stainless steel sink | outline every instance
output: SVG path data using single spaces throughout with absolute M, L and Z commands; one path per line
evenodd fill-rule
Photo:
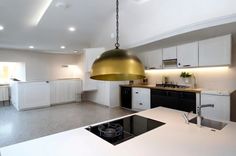
M 227 124 L 222 122 L 212 120 L 204 118 L 202 118 L 201 125 L 207 127 L 218 130 L 222 130 Z M 188 121 L 191 123 L 197 124 L 197 117 L 194 118 Z

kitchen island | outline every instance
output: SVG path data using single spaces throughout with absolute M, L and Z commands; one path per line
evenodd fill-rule
M 228 122 L 227 126 L 223 129 L 219 131 L 204 127 L 199 128 L 194 124 L 186 124 L 182 116 L 183 112 L 162 107 L 152 109 L 135 114 L 145 117 L 166 123 L 166 124 L 143 134 L 126 141 L 115 146 L 98 137 L 87 130 L 84 127 L 48 136 L 1 148 L 0 151 L 2 156 L 54 156 L 52 155 L 61 156 L 77 156 L 81 155 L 90 156 L 132 156 L 154 156 L 158 155 L 163 156 L 200 156 L 198 155 L 207 156 L 235 156 L 236 152 L 236 123 Z M 190 116 L 194 118 L 194 115 Z

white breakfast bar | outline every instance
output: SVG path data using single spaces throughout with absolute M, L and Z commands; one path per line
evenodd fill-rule
M 228 122 L 227 126 L 221 130 L 212 131 L 210 128 L 204 127 L 200 128 L 193 124 L 186 124 L 182 116 L 183 112 L 160 107 L 157 108 L 137 113 L 135 114 L 142 116 L 166 123 L 166 124 L 115 146 L 98 137 L 85 129 L 85 127 L 80 128 L 44 137 L 9 146 L 0 148 L 1 156 L 83 156 L 156 156 L 236 156 L 236 123 Z

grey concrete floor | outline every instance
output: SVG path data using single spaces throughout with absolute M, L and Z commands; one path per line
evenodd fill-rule
M 68 130 L 92 124 L 114 118 L 134 113 L 120 108 L 110 108 L 92 103 L 88 102 L 81 102 L 83 103 L 78 103 L 59 105 L 46 108 L 24 111 L 19 112 L 12 106 L 0 106 L 0 147 L 2 147 L 29 140 Z

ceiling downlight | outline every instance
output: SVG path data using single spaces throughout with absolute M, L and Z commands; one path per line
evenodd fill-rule
M 4 30 L 4 26 L 0 25 L 0 31 Z

